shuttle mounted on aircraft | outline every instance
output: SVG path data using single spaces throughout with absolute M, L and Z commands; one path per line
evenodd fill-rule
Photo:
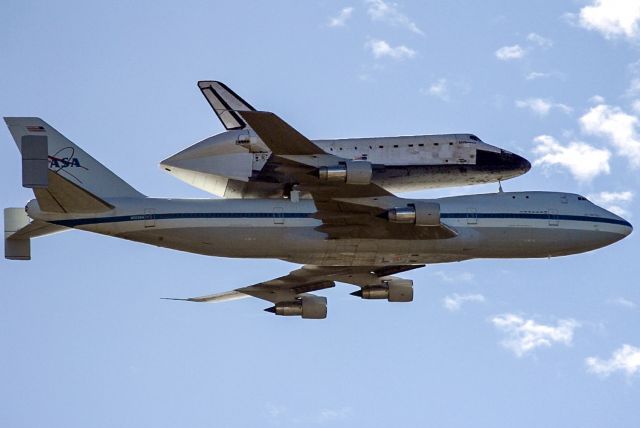
M 375 175 L 376 168 L 394 159 L 391 155 L 372 162 L 345 157 L 329 149 L 309 140 L 275 114 L 232 105 L 219 115 L 231 124 L 245 124 L 266 152 L 271 182 L 289 188 L 287 198 L 219 199 L 176 199 L 150 198 L 135 189 L 41 119 L 29 117 L 4 118 L 22 156 L 22 186 L 32 189 L 36 197 L 23 207 L 4 209 L 6 259 L 29 260 L 31 238 L 76 229 L 192 253 L 221 257 L 278 259 L 305 265 L 284 276 L 229 291 L 182 300 L 194 302 L 217 302 L 253 296 L 272 303 L 266 310 L 277 315 L 319 319 L 327 316 L 327 298 L 313 293 L 334 286 L 337 281 L 358 287 L 352 294 L 362 299 L 384 299 L 394 303 L 413 301 L 413 281 L 395 275 L 430 264 L 481 258 L 540 258 L 576 254 L 609 245 L 632 233 L 631 223 L 576 194 L 551 192 L 505 192 L 424 200 L 398 197 L 389 190 L 395 186 Z M 474 152 L 476 161 L 486 146 L 476 140 Z M 428 140 L 415 137 L 414 144 L 426 144 Z M 245 149 L 241 143 L 231 146 Z
M 390 192 L 402 192 L 433 188 L 494 182 L 518 176 L 528 171 L 531 165 L 525 158 L 485 143 L 475 135 L 467 133 L 455 134 L 359 138 L 312 141 L 312 150 L 307 154 L 300 146 L 288 155 L 316 155 L 317 170 L 313 172 L 322 180 L 347 183 L 370 182 Z M 254 108 L 224 84 L 216 81 L 199 81 L 198 86 L 227 131 L 208 138 L 162 161 L 160 165 L 167 172 L 195 187 L 225 198 L 286 198 L 300 179 L 291 169 L 287 159 L 274 155 L 272 150 L 261 137 L 265 124 L 260 121 L 256 126 L 262 127 L 259 133 L 243 116 L 242 112 L 256 112 Z M 293 136 L 277 135 L 285 129 L 270 129 L 270 139 L 289 138 Z M 308 193 L 301 197 L 311 197 Z

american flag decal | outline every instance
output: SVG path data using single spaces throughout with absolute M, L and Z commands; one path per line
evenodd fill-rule
M 45 128 L 41 126 L 27 126 L 26 128 L 28 132 L 45 132 Z

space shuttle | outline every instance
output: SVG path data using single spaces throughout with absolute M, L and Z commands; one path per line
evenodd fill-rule
M 235 199 L 308 197 L 307 192 L 297 190 L 301 184 L 300 165 L 304 165 L 310 180 L 364 185 L 374 184 L 392 193 L 502 181 L 524 174 L 531 168 L 531 164 L 523 157 L 487 143 L 471 133 L 313 140 L 313 147 L 303 144 L 292 150 L 296 145 L 291 143 L 305 138 L 274 114 L 267 119 L 256 114 L 249 124 L 246 118 L 252 116 L 256 109 L 221 81 L 199 81 L 197 85 L 226 131 L 203 140 L 171 156 L 160 163 L 161 168 L 182 181 L 216 196 Z M 283 150 L 273 146 L 275 141 L 281 141 Z M 269 147 L 259 136 L 269 136 Z

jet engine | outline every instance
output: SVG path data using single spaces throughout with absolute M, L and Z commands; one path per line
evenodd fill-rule
M 318 176 L 321 182 L 344 182 L 348 184 L 363 185 L 371 184 L 372 174 L 373 172 L 371 163 L 364 161 L 348 161 L 346 162 L 341 162 L 337 165 L 331 166 L 325 166 L 318 168 Z
M 440 225 L 440 204 L 433 202 L 415 202 L 403 207 L 393 208 L 387 211 L 387 218 L 390 222 L 395 223 L 415 224 L 417 226 L 436 226 Z
M 374 285 L 362 287 L 362 289 L 350 294 L 365 299 L 386 299 L 390 302 L 411 302 L 413 299 L 413 281 L 399 278 L 391 278 L 383 281 L 382 285 Z
M 282 316 L 300 316 L 305 319 L 324 319 L 327 315 L 327 300 L 325 297 L 309 295 L 306 295 L 294 301 L 286 302 L 279 302 L 274 306 L 264 310 Z

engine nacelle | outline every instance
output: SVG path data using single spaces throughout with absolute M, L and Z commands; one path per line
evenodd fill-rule
M 410 204 L 405 207 L 394 208 L 387 211 L 387 217 L 390 222 L 395 223 L 415 224 L 417 226 L 436 226 L 440 225 L 440 204 L 433 202 L 423 202 L 419 201 Z
M 316 296 L 303 296 L 295 301 L 285 302 L 279 302 L 274 306 L 264 310 L 280 316 L 300 316 L 305 319 L 324 319 L 327 315 L 327 301 L 326 297 Z
M 371 163 L 364 161 L 346 161 L 334 166 L 325 166 L 318 168 L 318 176 L 320 181 L 329 182 L 344 182 L 348 184 L 363 185 L 371 184 L 372 174 L 372 167 Z
M 411 302 L 413 299 L 413 281 L 405 279 L 392 277 L 387 279 L 384 279 L 382 284 L 362 287 L 361 290 L 351 293 L 352 295 L 360 297 L 363 299 L 386 299 L 390 302 Z

